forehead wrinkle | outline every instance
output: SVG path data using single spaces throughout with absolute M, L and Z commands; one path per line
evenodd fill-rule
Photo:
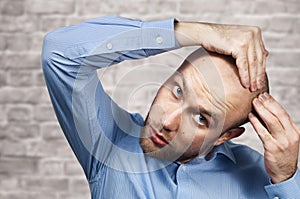
M 196 62 L 196 64 L 197 68 L 192 65 L 193 70 L 199 75 L 193 75 L 196 80 L 199 79 L 198 83 L 199 85 L 199 81 L 203 87 L 205 92 L 209 94 L 210 98 L 207 99 L 209 99 L 211 104 L 215 105 L 215 107 L 219 109 L 225 115 L 228 111 L 239 110 L 239 105 L 230 99 L 233 99 L 237 96 L 232 96 L 232 92 L 228 87 L 228 82 L 223 82 L 227 79 L 222 77 L 226 74 L 224 74 L 224 70 L 223 73 L 218 66 L 220 66 L 225 67 L 222 65 L 226 63 L 218 63 L 212 62 L 212 60 L 216 61 L 214 58 L 213 60 L 211 56 L 207 56 L 202 59 L 206 61 L 202 62 L 202 64 L 198 62 Z M 206 69 L 202 75 L 201 69 L 198 66 L 206 67 L 204 68 Z M 232 71 L 230 71 L 230 76 L 232 76 Z M 239 84 L 239 78 L 237 81 L 238 81 Z
M 202 75 L 198 69 L 192 66 L 192 67 L 195 72 L 193 73 L 192 71 L 188 72 L 188 74 L 192 81 L 195 85 L 191 85 L 190 82 L 187 82 L 187 83 L 191 89 L 192 89 L 198 100 L 200 99 L 205 101 L 208 102 L 209 106 L 216 108 L 217 108 L 218 111 L 209 111 L 213 114 L 217 115 L 221 113 L 223 114 L 225 111 L 224 107 L 226 107 L 226 103 L 224 101 L 223 103 L 222 97 L 221 97 L 210 89 L 206 82 L 202 76 Z
M 230 99 L 234 99 L 234 95 L 233 97 L 232 94 L 228 89 L 226 91 L 226 86 L 224 83 L 222 78 L 220 79 L 221 85 L 219 86 L 223 88 L 223 90 L 221 93 L 219 89 L 214 90 L 213 87 L 213 85 L 211 85 L 211 88 L 208 86 L 206 81 L 204 79 L 204 83 L 202 83 L 203 87 L 204 88 L 206 93 L 208 93 L 210 97 L 209 98 L 210 103 L 220 111 L 224 116 L 225 117 L 229 111 L 239 110 L 239 105 Z

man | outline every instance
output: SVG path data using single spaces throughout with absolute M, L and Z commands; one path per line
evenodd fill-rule
M 218 25 L 214 24 L 176 22 L 169 20 L 154 22 L 145 22 L 123 18 L 112 15 L 83 22 L 78 25 L 59 29 L 46 36 L 42 56 L 45 79 L 56 114 L 64 133 L 83 168 L 90 186 L 92 198 L 275 198 L 300 198 L 300 176 L 297 170 L 297 161 L 299 146 L 299 130 L 279 104 L 268 94 L 265 77 L 265 60 L 267 53 L 263 45 L 259 29 L 254 27 Z M 145 121 L 139 114 L 131 114 L 120 108 L 104 91 L 98 79 L 96 70 L 129 59 L 139 59 L 188 45 L 200 45 L 210 51 L 233 56 L 236 60 L 236 67 L 232 58 L 214 53 L 206 53 L 201 49 L 191 54 L 178 70 L 159 90 Z M 246 122 L 249 112 L 249 119 L 263 142 L 265 150 L 264 157 L 247 147 L 230 143 L 231 139 L 243 133 L 244 129 L 238 126 Z M 251 102 L 254 97 L 253 105 L 262 122 L 251 112 Z

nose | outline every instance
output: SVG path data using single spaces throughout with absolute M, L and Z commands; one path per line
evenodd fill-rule
M 178 130 L 181 120 L 182 113 L 182 109 L 180 108 L 176 108 L 178 109 L 174 109 L 165 114 L 165 117 L 163 122 L 163 126 L 164 130 L 169 131 L 174 131 Z

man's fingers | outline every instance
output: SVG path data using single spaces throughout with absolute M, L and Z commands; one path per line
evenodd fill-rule
M 259 67 L 261 70 L 258 77 L 258 82 L 260 83 L 258 83 L 261 87 L 261 89 L 267 80 L 266 79 L 266 74 L 265 76 L 266 70 L 266 64 L 267 60 L 266 60 L 269 53 L 265 48 L 264 44 L 261 38 L 260 42 L 260 46 L 262 50 L 262 64 L 261 68 Z
M 264 93 L 259 95 L 259 101 L 261 101 L 266 109 L 274 116 L 275 116 L 285 130 L 287 130 L 287 132 L 292 131 L 292 123 L 289 115 L 285 110 L 272 96 L 267 93 Z
M 253 104 L 256 111 L 259 115 L 260 117 L 266 125 L 271 134 L 278 137 L 279 134 L 283 132 L 283 128 L 280 122 L 277 117 L 276 117 L 264 106 L 264 102 L 260 99 L 262 98 L 257 98 L 253 100 Z
M 254 128 L 256 132 L 265 146 L 267 144 L 272 140 L 273 140 L 273 138 L 266 128 L 263 126 L 259 120 L 254 114 L 250 113 L 249 113 L 248 117 L 250 122 Z
M 262 39 L 262 35 L 260 35 L 261 39 L 260 37 L 260 43 L 261 47 L 263 50 L 263 55 L 266 57 L 268 57 L 269 53 L 267 49 L 266 49 Z
M 251 41 L 249 45 L 248 52 L 248 67 L 250 79 L 250 85 L 251 91 L 256 91 L 257 89 L 257 85 L 256 81 L 257 75 L 257 64 L 258 66 L 257 60 L 258 62 L 257 53 L 255 48 L 255 44 L 254 41 Z
M 241 51 L 236 57 L 236 65 L 237 65 L 240 78 L 242 84 L 245 88 L 249 88 L 250 87 L 249 80 L 248 61 L 248 57 L 245 51 Z
M 265 55 L 263 55 L 262 62 L 261 68 L 260 66 L 259 68 L 257 81 L 258 85 L 258 89 L 262 89 L 265 84 L 266 84 L 267 81 L 266 77 L 267 79 L 266 74 L 266 59 Z
M 258 65 L 257 66 L 257 78 L 256 76 L 257 89 L 262 89 L 265 81 L 265 71 L 266 69 L 264 63 L 265 56 L 264 56 L 262 47 L 259 41 L 256 41 L 257 60 Z
M 242 85 L 246 88 L 250 88 L 252 92 L 262 88 L 266 79 L 265 80 L 266 62 L 266 58 L 269 52 L 265 48 L 262 39 L 261 32 L 259 28 L 254 28 L 252 32 L 248 32 L 246 37 L 248 42 L 243 43 L 238 51 L 232 55 L 236 60 L 237 67 L 238 67 Z

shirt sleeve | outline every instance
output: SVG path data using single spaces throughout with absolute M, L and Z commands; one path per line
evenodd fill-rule
M 293 199 L 300 198 L 300 174 L 298 169 L 293 176 L 293 177 L 283 182 L 276 184 L 272 184 L 265 186 L 265 189 L 270 199 Z
M 44 42 L 42 54 L 42 64 L 45 80 L 56 115 L 62 129 L 72 149 L 83 168 L 88 179 L 93 179 L 95 167 L 100 167 L 94 162 L 105 162 L 114 143 L 118 141 L 124 134 L 129 133 L 134 127 L 131 116 L 129 113 L 122 109 L 105 93 L 97 75 L 97 69 L 113 65 L 126 60 L 139 59 L 174 49 L 179 47 L 174 34 L 174 19 L 160 21 L 146 22 L 124 18 L 114 15 L 106 16 L 86 21 L 77 25 L 61 28 L 46 35 Z

